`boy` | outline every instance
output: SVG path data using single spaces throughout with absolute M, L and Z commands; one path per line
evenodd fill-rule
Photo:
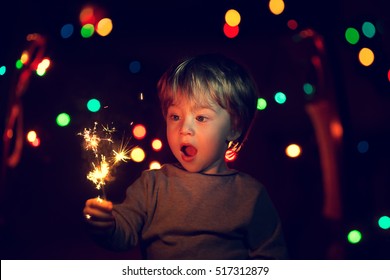
M 287 255 L 278 215 L 264 187 L 249 175 L 229 168 L 225 160 L 225 153 L 230 142 L 243 142 L 256 111 L 257 94 L 255 84 L 246 71 L 233 61 L 222 56 L 211 54 L 187 59 L 167 71 L 158 82 L 158 91 L 166 127 L 167 138 L 170 148 L 178 163 L 164 165 L 158 170 L 147 170 L 127 189 L 125 201 L 115 206 L 109 201 L 99 201 L 95 198 L 87 200 L 83 213 L 88 216 L 86 220 L 98 242 L 117 250 L 127 250 L 140 242 L 143 255 L 148 259 L 285 259 Z

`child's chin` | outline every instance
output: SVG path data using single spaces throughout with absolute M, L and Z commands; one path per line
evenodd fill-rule
M 202 171 L 202 169 L 192 163 L 185 162 L 181 161 L 181 164 L 184 169 L 189 172 L 193 173 L 197 173 Z

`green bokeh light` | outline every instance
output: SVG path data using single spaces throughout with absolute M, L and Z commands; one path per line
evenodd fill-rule
M 23 64 L 21 60 L 20 59 L 16 61 L 15 65 L 17 69 L 21 69 L 23 66 Z
M 65 126 L 69 125 L 70 121 L 70 117 L 69 114 L 65 113 L 61 113 L 57 116 L 56 121 L 57 125 L 61 127 L 65 127 Z
M 356 244 L 360 242 L 362 238 L 362 235 L 360 231 L 358 230 L 351 230 L 348 234 L 347 238 L 349 243 L 354 244 Z
M 82 26 L 81 31 L 81 36 L 84 38 L 88 38 L 92 37 L 92 34 L 93 36 L 95 29 L 94 31 L 94 26 L 91 24 L 84 24 L 86 25 Z
M 267 105 L 267 101 L 263 98 L 258 98 L 257 103 L 257 108 L 258 110 L 262 110 L 266 109 Z
M 346 29 L 345 34 L 345 38 L 347 42 L 353 45 L 357 44 L 360 38 L 360 34 L 359 33 L 355 28 L 351 27 L 350 27 Z
M 96 112 L 100 110 L 101 106 L 100 101 L 96 99 L 91 99 L 87 102 L 87 106 L 88 110 L 92 112 Z

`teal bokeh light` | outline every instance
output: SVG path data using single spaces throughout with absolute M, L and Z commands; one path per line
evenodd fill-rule
M 100 110 L 101 106 L 100 101 L 96 99 L 90 99 L 87 103 L 87 109 L 92 112 L 96 112 Z

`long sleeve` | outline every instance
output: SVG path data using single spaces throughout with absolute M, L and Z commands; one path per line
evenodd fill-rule
M 249 256 L 253 259 L 287 259 L 288 255 L 284 238 L 280 219 L 268 194 L 264 188 L 259 196 L 253 212 L 253 216 L 249 226 L 248 227 L 248 239 L 250 250 Z

